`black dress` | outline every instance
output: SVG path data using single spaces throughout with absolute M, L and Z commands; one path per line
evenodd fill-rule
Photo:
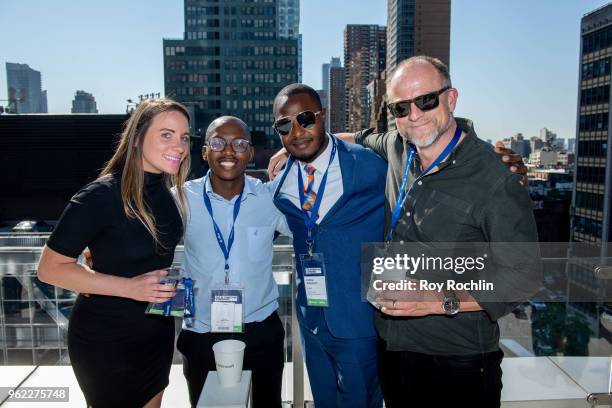
M 78 295 L 70 319 L 68 334 L 68 351 L 76 377 L 89 405 L 95 407 L 141 407 L 167 386 L 174 348 L 174 319 L 145 315 L 147 303 L 125 298 L 97 295 L 86 297 Z M 157 244 L 139 220 L 126 218 L 120 194 L 120 176 L 111 176 L 87 185 L 70 200 L 47 244 L 53 251 L 76 259 L 86 246 L 91 250 L 94 271 L 129 278 L 154 270 L 168 267 L 172 264 L 175 248 L 183 233 L 181 218 L 172 196 L 164 187 L 162 174 L 145 173 L 145 201 L 155 217 L 161 244 Z

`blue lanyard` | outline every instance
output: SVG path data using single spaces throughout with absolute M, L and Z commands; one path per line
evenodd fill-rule
M 206 190 L 206 183 L 204 183 L 203 196 L 205 205 L 211 217 L 218 244 L 223 254 L 225 261 L 225 283 L 229 285 L 229 262 L 228 264 L 231 249 L 234 241 L 234 230 L 235 224 L 241 205 L 242 191 L 234 204 L 233 217 L 233 221 L 228 240 L 227 247 L 220 229 L 217 224 L 214 218 L 211 202 Z M 208 176 L 209 180 L 211 174 L 209 170 Z
M 311 215 L 309 216 L 308 211 L 304 210 L 303 206 L 306 201 L 306 197 L 303 190 L 304 189 L 302 176 L 299 161 L 295 161 L 298 166 L 298 188 L 300 203 L 300 208 L 308 234 L 307 242 L 309 254 L 312 254 L 313 240 L 312 235 L 312 231 L 318 217 L 318 213 L 322 200 L 325 189 L 328 172 L 336 153 L 336 143 L 334 137 L 330 136 L 332 144 L 332 150 L 327 168 L 321 180 L 315 201 L 310 211 Z
M 450 155 L 460 138 L 461 134 L 461 129 L 457 123 L 456 130 L 453 137 L 444 150 L 440 154 L 419 176 L 415 178 L 406 190 L 406 185 L 409 178 L 411 166 L 416 152 L 413 146 L 409 151 L 401 186 L 395 206 L 393 210 L 390 228 L 389 232 L 387 236 L 387 241 L 392 241 L 395 229 L 399 220 L 403 206 L 414 185 L 414 183 L 427 175 L 431 170 L 437 166 Z

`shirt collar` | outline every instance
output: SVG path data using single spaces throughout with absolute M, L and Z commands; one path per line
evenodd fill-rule
M 243 202 L 249 194 L 257 197 L 257 191 L 254 185 L 255 180 L 245 175 L 245 181 L 243 189 L 242 200 Z M 211 197 L 215 197 L 216 198 L 226 200 L 218 194 L 213 191 L 212 186 L 210 179 L 211 171 L 209 170 L 204 178 L 204 183 L 207 194 Z
M 328 139 L 328 143 L 325 149 L 312 163 L 307 163 L 299 161 L 300 166 L 303 170 L 305 164 L 309 164 L 315 167 L 316 173 L 323 174 L 323 170 L 327 169 L 331 155 L 333 141 L 332 140 L 332 136 L 327 133 L 325 134 Z

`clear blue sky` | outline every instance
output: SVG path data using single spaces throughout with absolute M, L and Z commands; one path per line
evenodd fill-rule
M 576 109 L 580 19 L 582 15 L 608 2 L 602 0 L 453 0 L 451 32 L 451 72 L 454 84 L 461 92 L 456 114 L 474 119 L 478 136 L 495 140 L 521 132 L 526 136 L 536 135 L 541 127 L 547 127 L 563 138 L 574 137 Z M 181 38 L 183 30 L 183 0 L 110 0 L 91 2 L 79 0 L 0 0 L 0 99 L 6 99 L 5 62 L 25 63 L 42 72 L 43 86 L 48 92 L 49 112 L 69 112 L 75 91 L 81 89 L 94 93 L 100 113 L 117 113 L 125 110 L 125 99 L 149 92 L 163 92 L 163 69 L 162 38 Z M 301 31 L 303 35 L 303 81 L 317 88 L 321 86 L 321 65 L 333 56 L 342 56 L 342 33 L 346 23 L 386 24 L 386 0 L 301 0 Z

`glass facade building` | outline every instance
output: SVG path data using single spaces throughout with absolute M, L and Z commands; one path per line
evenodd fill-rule
M 11 107 L 11 113 L 25 114 L 26 113 L 47 113 L 47 91 L 42 89 L 41 73 L 31 68 L 26 64 L 12 63 L 6 62 L 7 85 L 9 104 L 10 100 L 15 99 L 16 103 L 15 107 Z
M 224 115 L 234 115 L 244 120 L 250 126 L 255 142 L 271 148 L 279 146 L 280 142 L 271 128 L 273 99 L 277 92 L 286 85 L 298 81 L 299 0 L 184 0 L 185 30 L 183 39 L 164 39 L 165 95 L 193 107 L 195 126 L 201 136 L 214 118 Z M 193 146 L 199 157 L 201 140 L 199 145 Z
M 572 237 L 573 241 L 588 242 L 598 245 L 610 241 L 611 229 L 611 189 L 612 179 L 610 163 L 612 159 L 610 153 L 611 133 L 609 123 L 610 111 L 609 107 L 610 101 L 611 72 L 610 67 L 612 55 L 612 6 L 608 5 L 584 16 L 581 25 L 581 42 L 576 141 L 577 147 L 575 181 L 573 198 Z
M 72 102 L 72 106 L 71 113 L 98 113 L 96 101 L 94 96 L 90 93 L 80 90 L 75 92 L 75 97 Z

